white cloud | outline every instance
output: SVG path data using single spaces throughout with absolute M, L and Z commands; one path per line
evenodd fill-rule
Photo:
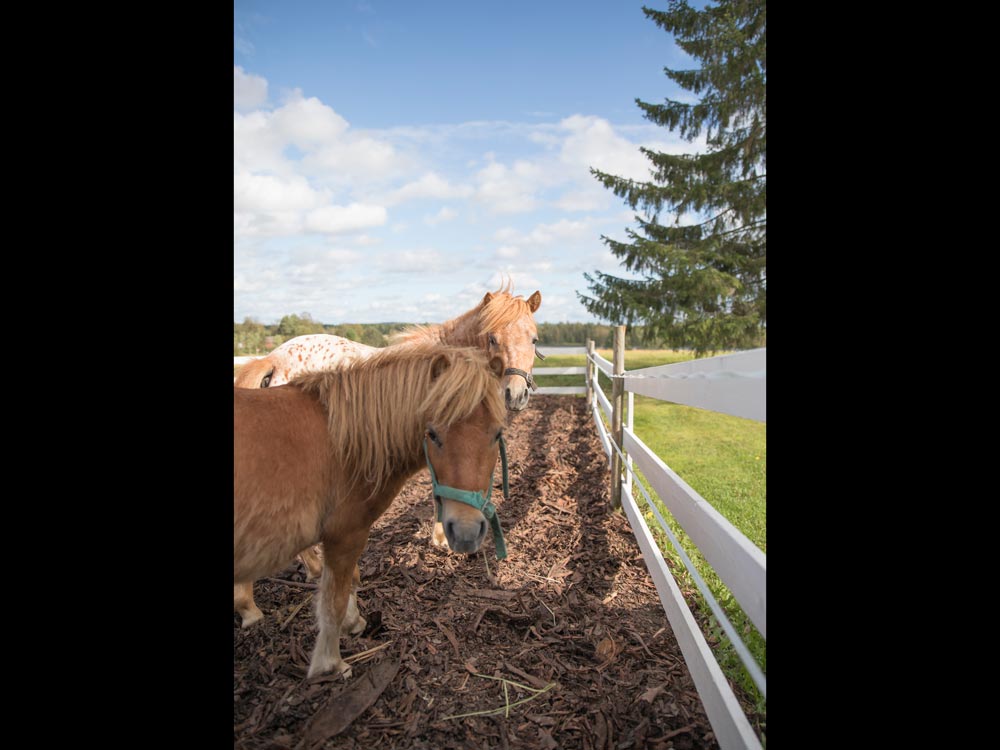
M 386 223 L 388 216 L 385 207 L 356 203 L 352 203 L 348 206 L 330 205 L 316 209 L 308 213 L 305 220 L 305 228 L 309 231 L 333 234 L 338 234 L 381 225 Z
M 238 275 L 234 277 L 234 292 L 250 292 L 257 291 L 263 288 L 264 285 L 259 281 L 254 281 L 248 280 L 244 275 Z
M 501 287 L 509 278 L 512 283 L 513 294 L 522 295 L 526 297 L 536 290 L 540 290 L 542 285 L 537 277 L 511 265 L 507 265 L 491 275 L 486 285 L 486 290 L 491 291 Z
M 365 136 L 349 133 L 335 142 L 321 147 L 303 157 L 302 162 L 303 169 L 319 179 L 355 185 L 377 181 L 405 170 L 406 165 L 392 144 Z
M 519 247 L 511 246 L 503 246 L 497 249 L 496 254 L 498 257 L 508 259 L 517 257 L 520 253 Z
M 347 249 L 335 249 L 328 251 L 325 255 L 326 259 L 335 263 L 347 265 L 361 261 L 363 256 L 360 252 Z
M 436 214 L 430 215 L 424 217 L 424 223 L 430 226 L 435 226 L 440 223 L 452 220 L 458 216 L 457 212 L 447 206 L 443 206 Z
M 609 196 L 614 199 L 613 193 L 595 182 L 593 187 L 570 191 L 564 194 L 561 198 L 554 202 L 554 206 L 565 211 L 577 212 L 594 211 L 607 208 L 610 202 Z
M 234 169 L 277 174 L 303 174 L 322 184 L 353 187 L 369 184 L 408 171 L 411 160 L 399 154 L 390 141 L 351 129 L 346 119 L 314 97 L 306 98 L 296 89 L 286 99 L 282 106 L 272 111 L 234 112 Z
M 493 235 L 497 241 L 538 246 L 548 246 L 586 239 L 595 235 L 594 227 L 596 220 L 581 220 L 573 221 L 566 219 L 562 219 L 556 222 L 547 224 L 540 224 L 527 233 L 522 233 L 510 227 L 502 228 Z
M 331 108 L 325 105 L 315 97 L 305 98 L 299 90 L 295 90 L 289 96 L 285 104 L 272 114 L 271 124 L 284 138 L 288 142 L 304 150 L 332 143 L 345 134 L 349 127 L 348 122 Z
M 426 249 L 393 252 L 381 254 L 377 257 L 376 265 L 386 273 L 417 273 L 440 272 L 450 270 L 454 266 L 453 262 L 440 252 Z
M 323 196 L 311 188 L 305 178 L 296 176 L 285 178 L 241 172 L 234 175 L 234 206 L 237 211 L 266 213 L 307 210 L 320 206 L 323 202 Z
M 467 197 L 472 193 L 472 189 L 467 186 L 453 185 L 435 172 L 428 172 L 421 176 L 418 180 L 410 182 L 391 192 L 386 199 L 388 206 L 410 200 L 427 198 L 444 199 Z
M 251 110 L 264 104 L 267 98 L 268 85 L 266 80 L 259 76 L 247 73 L 241 66 L 234 66 L 234 109 L 242 111 Z
M 527 161 L 519 160 L 512 169 L 499 162 L 492 162 L 478 172 L 476 176 L 478 184 L 475 196 L 477 201 L 485 205 L 491 213 L 515 213 L 531 211 L 540 205 L 535 195 L 535 190 L 538 184 L 537 179 L 541 177 L 541 170 Z
M 640 153 L 638 145 L 619 135 L 607 120 L 592 116 L 574 115 L 559 122 L 560 129 L 567 134 L 563 142 L 559 157 L 561 162 L 571 169 L 576 170 L 589 181 L 595 181 L 588 171 L 592 168 L 621 177 L 642 181 L 650 179 L 650 162 Z
M 285 139 L 270 125 L 270 114 L 260 111 L 245 114 L 234 112 L 234 171 L 267 172 L 274 174 L 292 174 L 292 166 L 285 158 L 282 153 L 286 145 Z

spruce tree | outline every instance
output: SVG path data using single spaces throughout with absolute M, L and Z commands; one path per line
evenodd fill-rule
M 664 70 L 669 79 L 701 98 L 694 104 L 667 99 L 664 104 L 651 104 L 635 99 L 645 118 L 692 141 L 704 132 L 707 149 L 697 154 L 673 155 L 640 148 L 652 164 L 650 182 L 640 182 L 611 175 L 592 168 L 591 173 L 632 208 L 640 208 L 646 216 L 635 216 L 640 230 L 626 229 L 630 242 L 601 238 L 627 270 L 642 278 L 625 279 L 597 271 L 584 275 L 593 296 L 577 295 L 589 312 L 617 324 L 644 324 L 647 340 L 680 347 L 692 347 L 698 354 L 732 348 L 763 346 L 766 327 L 766 0 L 721 0 L 696 11 L 683 0 L 672 0 L 665 12 L 642 7 L 645 15 L 675 38 L 677 45 L 700 64 L 693 70 Z M 699 216 L 696 224 L 680 225 L 680 217 L 687 212 Z M 671 217 L 661 224 L 660 214 Z

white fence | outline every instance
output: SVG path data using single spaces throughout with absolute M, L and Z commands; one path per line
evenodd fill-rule
M 611 459 L 617 446 L 625 454 L 624 473 L 631 473 L 634 464 L 731 592 L 762 636 L 766 638 L 766 555 L 687 484 L 644 444 L 632 429 L 632 393 L 766 422 L 766 348 L 741 353 L 616 373 L 613 364 L 595 352 L 587 356 L 593 367 L 590 385 L 592 416 L 605 451 Z M 630 522 L 672 628 L 722 749 L 762 747 L 726 680 L 661 553 L 632 494 L 632 480 L 612 477 L 612 481 L 621 482 L 622 506 Z M 622 425 L 620 446 L 601 418 L 599 407 L 613 426 L 616 405 L 607 399 L 599 385 L 599 371 L 622 382 L 621 391 L 628 394 L 627 424 Z M 746 666 L 766 696 L 764 677 L 754 662 Z
M 532 367 L 532 377 L 543 375 L 586 375 L 587 368 L 583 366 L 567 367 L 537 367 Z M 557 395 L 581 395 L 586 394 L 587 390 L 586 386 L 540 386 L 536 392 L 540 394 Z M 587 353 L 587 349 L 583 347 L 535 347 L 543 356 L 554 355 L 578 355 Z

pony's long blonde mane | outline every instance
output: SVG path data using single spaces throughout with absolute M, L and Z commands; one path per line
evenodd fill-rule
M 490 300 L 485 303 L 481 302 L 474 308 L 448 323 L 425 326 L 410 326 L 390 336 L 390 342 L 394 344 L 410 344 L 421 341 L 448 341 L 452 344 L 470 346 L 482 346 L 488 333 L 495 331 L 524 317 L 531 316 L 532 312 L 524 296 L 514 296 L 511 292 L 511 282 L 509 280 L 493 293 Z
M 429 423 L 441 431 L 467 417 L 481 404 L 485 405 L 491 417 L 502 425 L 506 413 L 498 382 L 498 375 L 490 367 L 486 353 L 474 348 L 446 346 L 438 343 L 422 342 L 411 346 L 385 348 L 366 359 L 354 362 L 340 369 L 302 374 L 289 383 L 316 394 L 328 410 L 328 426 L 332 442 L 344 460 L 345 474 L 373 485 L 372 495 L 384 487 L 390 478 L 411 466 L 414 455 L 421 451 L 421 440 Z

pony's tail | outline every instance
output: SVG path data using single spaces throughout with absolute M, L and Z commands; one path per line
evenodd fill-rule
M 237 374 L 234 383 L 234 387 L 247 388 L 257 388 L 264 387 L 262 383 L 264 379 L 271 375 L 274 368 L 274 364 L 268 356 L 264 358 L 253 360 L 243 365 Z

